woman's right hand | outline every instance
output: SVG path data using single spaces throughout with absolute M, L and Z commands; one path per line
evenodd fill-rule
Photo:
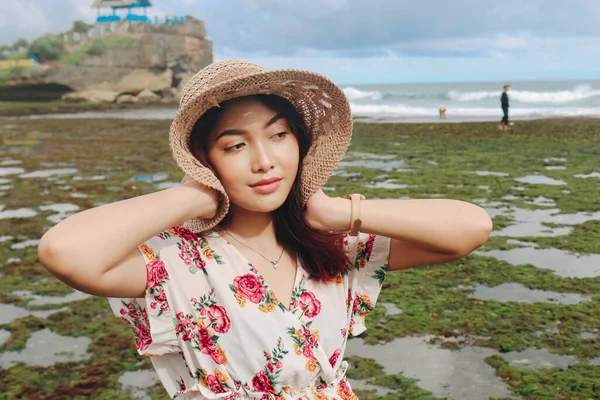
M 190 218 L 195 218 L 208 219 L 214 217 L 216 214 L 218 209 L 220 196 L 218 191 L 203 185 L 199 183 L 187 174 L 185 174 L 181 182 L 180 188 L 190 192 L 198 200 L 193 200 L 189 203 L 190 207 L 189 212 Z

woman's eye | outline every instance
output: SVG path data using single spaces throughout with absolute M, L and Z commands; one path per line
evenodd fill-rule
M 286 136 L 289 133 L 287 132 L 283 131 L 285 132 L 281 132 L 274 135 L 274 136 L 278 138 L 282 138 Z
M 229 147 L 228 146 L 225 150 L 226 152 L 237 151 L 235 150 L 240 150 L 246 145 L 243 143 L 239 143 L 233 146 Z

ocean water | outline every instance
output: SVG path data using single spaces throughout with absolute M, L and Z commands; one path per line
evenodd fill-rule
M 415 122 L 439 122 L 500 121 L 502 114 L 500 103 L 503 83 L 431 83 L 424 84 L 340 85 L 348 98 L 355 118 L 366 121 Z M 587 81 L 558 81 L 512 82 L 509 94 L 510 102 L 509 119 L 514 120 L 560 117 L 600 117 L 600 79 Z M 163 109 L 122 110 L 107 112 L 86 112 L 71 114 L 58 114 L 27 116 L 31 119 L 46 118 L 113 118 L 136 119 L 171 119 L 177 114 L 177 108 L 172 107 Z M 439 121 L 439 107 L 446 107 L 446 119 Z
M 341 85 L 350 102 L 354 116 L 360 119 L 414 122 L 434 122 L 439 120 L 439 107 L 446 107 L 446 122 L 475 121 L 500 121 L 502 114 L 500 99 L 504 83 L 431 83 L 427 84 L 345 85 Z M 508 94 L 510 102 L 509 118 L 514 120 L 556 117 L 600 117 L 600 79 L 587 81 L 536 81 L 506 82 L 511 84 L 511 89 Z

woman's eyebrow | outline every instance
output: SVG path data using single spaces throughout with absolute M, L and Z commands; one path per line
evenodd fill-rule
M 217 136 L 215 140 L 219 140 L 221 137 L 226 136 L 242 135 L 247 134 L 247 131 L 240 129 L 229 129 L 222 132 Z M 264 127 L 266 128 L 274 124 L 284 117 L 282 114 L 277 114 L 274 116 L 268 121 L 267 122 Z
M 272 125 L 284 117 L 282 114 L 277 114 L 269 120 L 265 125 L 265 129 L 266 128 Z
M 247 133 L 247 131 L 240 129 L 231 129 L 221 132 L 215 139 L 215 141 L 220 139 L 222 137 L 226 136 L 243 135 Z

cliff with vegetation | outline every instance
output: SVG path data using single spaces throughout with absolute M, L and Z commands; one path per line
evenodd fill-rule
M 18 65 L 9 69 L 0 69 L 0 100 L 56 99 L 60 97 L 70 101 L 134 102 L 175 101 L 182 85 L 197 71 L 213 61 L 212 42 L 207 39 L 203 21 L 187 16 L 183 23 L 155 25 L 131 21 L 122 21 L 117 23 L 90 25 L 89 29 L 81 28 L 81 32 L 70 32 L 59 35 L 48 35 L 37 40 L 39 51 L 35 53 L 36 40 L 31 45 L 28 54 L 40 62 L 34 66 Z

